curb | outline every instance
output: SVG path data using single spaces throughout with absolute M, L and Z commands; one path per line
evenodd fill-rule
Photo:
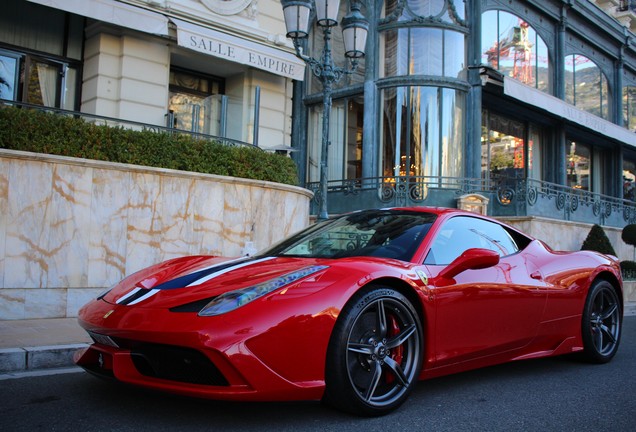
M 74 353 L 79 349 L 87 347 L 89 344 L 70 344 L 68 345 L 56 345 L 48 346 L 0 349 L 0 374 L 58 368 L 68 367 L 74 365 L 73 358 Z

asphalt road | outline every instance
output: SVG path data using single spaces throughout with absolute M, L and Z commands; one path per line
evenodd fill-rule
M 557 358 L 517 362 L 421 382 L 409 399 L 398 411 L 381 418 L 362 418 L 344 414 L 315 402 L 285 403 L 227 403 L 178 397 L 117 385 L 97 379 L 83 372 L 39 377 L 31 377 L 0 381 L 0 431 L 208 431 L 354 431 L 402 431 L 410 429 L 432 431 L 636 431 L 636 317 L 625 317 L 624 333 L 619 352 L 611 363 L 604 365 L 591 365 L 579 363 L 566 358 Z

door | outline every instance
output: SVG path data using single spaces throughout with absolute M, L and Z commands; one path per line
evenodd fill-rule
M 531 341 L 537 333 L 547 296 L 544 283 L 537 268 L 530 257 L 523 253 L 505 228 L 496 223 L 477 218 L 461 216 L 448 219 L 438 231 L 425 261 L 433 284 L 436 313 L 435 336 L 436 365 L 441 366 L 495 354 L 523 347 Z M 496 266 L 477 270 L 467 270 L 454 277 L 451 281 L 436 277 L 442 269 L 469 248 L 484 248 L 499 252 L 500 260 Z

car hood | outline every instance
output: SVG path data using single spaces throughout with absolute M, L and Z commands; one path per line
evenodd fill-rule
M 277 257 L 240 258 L 236 259 L 197 256 L 173 260 L 147 268 L 128 277 L 116 285 L 100 299 L 109 303 L 125 306 L 148 307 L 173 307 L 199 301 L 211 299 L 226 292 L 265 283 L 275 283 L 281 287 L 309 280 L 313 282 L 328 268 L 328 264 L 320 263 L 316 259 Z

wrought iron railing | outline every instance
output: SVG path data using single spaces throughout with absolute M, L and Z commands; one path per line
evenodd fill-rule
M 398 206 L 433 206 L 456 207 L 458 199 L 466 194 L 477 193 L 489 198 L 488 213 L 494 216 L 536 216 L 622 227 L 629 223 L 636 223 L 636 202 L 533 179 L 517 178 L 493 175 L 488 179 L 426 176 L 380 177 L 328 181 L 328 207 L 330 213 L 343 213 L 363 208 Z M 321 192 L 318 182 L 307 183 L 307 188 L 316 193 L 312 202 L 312 214 L 316 214 Z
M 636 270 L 621 269 L 621 273 L 623 280 L 628 281 L 636 281 Z
M 215 141 L 226 145 L 235 146 L 246 146 L 260 148 L 252 144 L 237 140 L 219 136 L 209 135 L 171 127 L 161 126 L 123 119 L 97 115 L 75 111 L 49 107 L 21 102 L 4 99 L 0 99 L 0 108 L 7 106 L 13 106 L 31 109 L 36 109 L 42 111 L 70 117 L 81 118 L 88 122 L 100 125 L 115 127 L 122 127 L 127 129 L 140 130 L 147 130 L 159 133 L 182 134 L 189 135 L 195 138 Z

